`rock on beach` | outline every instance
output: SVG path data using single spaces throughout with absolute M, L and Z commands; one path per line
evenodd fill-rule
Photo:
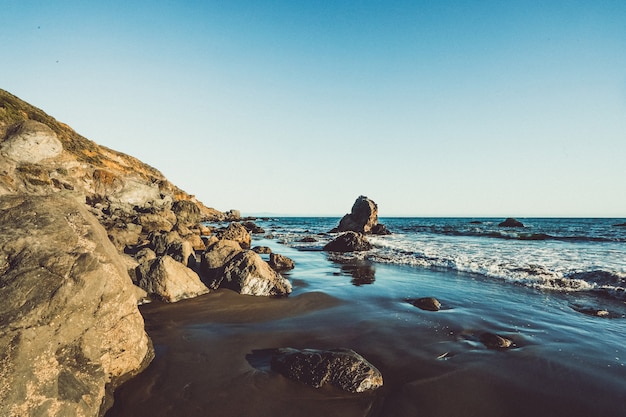
M 325 251 L 338 252 L 346 252 L 367 251 L 373 248 L 367 239 L 363 234 L 351 231 L 348 231 L 326 244 L 323 248 Z

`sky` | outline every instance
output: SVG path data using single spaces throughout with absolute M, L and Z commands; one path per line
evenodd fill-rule
M 236 1 L 62 1 L 0 0 L 0 87 L 38 107 L 95 142 L 136 157 L 160 170 L 168 179 L 209 206 L 221 210 L 238 209 L 245 215 L 273 214 L 342 216 L 360 194 L 377 202 L 380 216 L 441 216 L 528 217 L 535 216 L 626 217 L 626 1 L 558 1 L 345 1 Z

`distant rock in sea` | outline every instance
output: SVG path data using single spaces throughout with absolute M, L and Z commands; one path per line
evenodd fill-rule
M 359 196 L 353 205 L 350 213 L 345 215 L 340 221 L 339 225 L 330 231 L 331 233 L 351 231 L 360 233 L 386 235 L 390 233 L 384 225 L 378 223 L 378 208 L 375 202 L 365 196 Z
M 618 224 L 613 225 L 615 226 L 613 227 L 626 227 L 626 222 Z
M 499 228 L 500 227 L 522 228 L 525 227 L 524 224 L 514 218 L 507 218 L 506 220 L 498 224 Z

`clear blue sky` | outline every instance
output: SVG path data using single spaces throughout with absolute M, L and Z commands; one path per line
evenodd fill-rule
M 626 1 L 182 1 L 58 1 L 0 0 L 0 87 L 37 106 L 94 141 L 132 155 L 161 170 L 172 182 L 219 210 L 238 208 L 245 214 L 268 212 L 288 214 L 343 215 L 361 193 L 377 201 L 381 216 L 626 216 Z

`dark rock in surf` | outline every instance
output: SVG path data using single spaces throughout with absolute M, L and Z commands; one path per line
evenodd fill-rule
M 513 218 L 507 218 L 506 220 L 498 224 L 499 227 L 514 227 L 512 228 L 521 227 L 525 227 L 524 224 L 517 220 Z
M 283 255 L 275 253 L 270 253 L 269 263 L 270 267 L 276 271 L 284 271 L 294 269 L 295 265 L 293 260 Z
M 615 224 L 614 227 L 626 227 L 626 221 L 625 223 Z
M 361 356 L 352 350 L 346 349 L 320 350 L 306 349 L 300 350 L 289 348 L 283 348 L 276 351 L 271 360 L 271 368 L 289 378 L 313 387 L 318 388 L 328 383 L 349 392 L 358 393 L 376 389 L 383 385 L 383 378 L 379 370 Z
M 441 305 L 440 301 L 433 297 L 424 297 L 417 299 L 413 300 L 409 300 L 412 305 L 423 310 L 430 311 L 438 311 L 441 309 Z
M 264 229 L 257 225 L 252 221 L 246 221 L 242 223 L 242 224 L 246 230 L 250 233 L 255 234 L 259 234 L 266 233 Z
M 379 224 L 374 225 L 371 229 L 371 234 L 380 235 L 390 235 L 391 233 L 386 227 L 385 225 L 379 223 Z
M 513 342 L 512 340 L 499 335 L 493 333 L 485 332 L 480 335 L 479 339 L 481 343 L 490 349 L 507 349 L 513 346 Z
M 299 240 L 298 242 L 305 243 L 312 243 L 317 242 L 317 239 L 313 237 L 309 236 L 308 236 Z
M 348 231 L 327 244 L 322 249 L 326 251 L 337 252 L 347 252 L 366 251 L 370 250 L 372 246 L 363 234 L 350 231 Z
M 385 234 L 390 234 L 388 230 L 382 225 L 374 227 L 378 225 L 378 208 L 375 202 L 365 196 L 359 196 L 353 205 L 350 213 L 343 216 L 338 226 L 330 231 L 332 233 L 339 232 L 352 231 L 360 233 Z

